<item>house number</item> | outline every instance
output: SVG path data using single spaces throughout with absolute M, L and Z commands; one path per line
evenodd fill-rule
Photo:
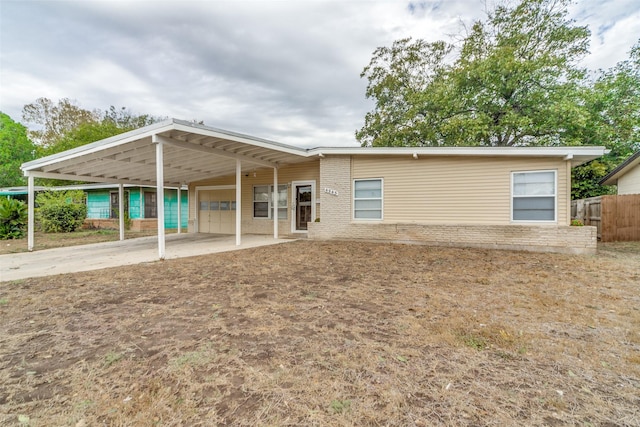
M 330 188 L 324 188 L 324 192 L 335 196 L 338 196 L 338 191 Z

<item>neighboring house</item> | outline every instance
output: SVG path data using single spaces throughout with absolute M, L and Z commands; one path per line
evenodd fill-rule
M 87 213 L 86 226 L 97 228 L 118 228 L 119 201 L 119 192 L 118 185 L 110 184 L 82 184 L 76 185 L 53 187 L 35 187 L 34 192 L 46 191 L 77 190 L 84 191 L 86 195 Z M 126 219 L 130 220 L 130 226 L 132 230 L 137 231 L 157 228 L 157 196 L 155 187 L 130 185 L 124 185 Z M 172 229 L 177 229 L 178 222 L 177 199 L 177 188 L 165 188 L 164 193 L 165 219 L 165 228 Z M 28 191 L 27 187 L 0 188 L 0 196 L 15 198 L 26 201 Z M 185 190 L 181 195 L 181 227 L 186 230 L 188 223 L 188 194 Z
M 119 198 L 118 186 L 101 184 L 95 185 L 91 184 L 82 187 L 87 195 L 87 219 L 85 223 L 89 226 L 99 228 L 118 228 Z M 157 228 L 157 192 L 156 187 L 128 185 L 124 185 L 126 219 L 130 220 L 131 229 L 137 231 Z M 172 229 L 178 229 L 177 188 L 164 188 L 164 197 L 165 215 L 164 220 L 165 228 Z M 185 190 L 181 195 L 181 227 L 186 229 L 188 224 L 188 194 Z
M 617 195 L 636 194 L 640 194 L 640 151 L 638 151 L 613 170 L 598 183 L 601 185 L 617 185 Z
M 603 147 L 417 147 L 381 148 L 345 147 L 304 149 L 179 120 L 172 119 L 25 164 L 21 167 L 31 183 L 37 177 L 155 186 L 158 195 L 163 194 L 165 186 L 188 186 L 188 232 L 235 234 L 238 245 L 243 233 L 272 234 L 276 237 L 306 236 L 312 239 L 356 239 L 419 242 L 436 245 L 480 247 L 580 253 L 593 253 L 596 247 L 595 227 L 570 227 L 571 168 L 601 156 L 605 151 Z M 164 258 L 164 229 L 158 228 L 159 256 Z M 157 217 L 165 216 L 164 210 L 160 209 Z
M 26 186 L 18 186 L 14 187 L 8 187 L 0 188 L 0 196 L 5 197 L 9 199 L 16 199 L 25 202 L 27 201 L 27 197 L 28 191 Z M 45 187 L 35 187 L 34 190 L 37 191 L 42 191 Z

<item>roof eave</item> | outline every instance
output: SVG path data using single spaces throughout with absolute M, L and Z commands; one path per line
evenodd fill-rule
M 352 147 L 321 147 L 308 150 L 308 156 L 341 155 L 365 155 L 404 156 L 471 156 L 490 157 L 503 156 L 534 157 L 561 157 L 571 161 L 574 167 L 604 155 L 608 152 L 604 146 L 578 146 L 576 147 Z
M 173 129 L 174 119 L 170 119 L 120 134 L 111 137 L 58 153 L 28 162 L 21 164 L 21 170 L 25 172 L 39 168 L 58 161 L 66 160 L 110 147 L 120 145 L 135 140 L 150 137 L 154 134 Z
M 30 171 L 35 170 L 56 162 L 70 159 L 145 138 L 149 138 L 155 135 L 173 131 L 192 132 L 200 135 L 231 140 L 259 147 L 275 150 L 289 154 L 307 157 L 308 150 L 256 137 L 197 124 L 177 119 L 170 119 L 117 135 L 69 150 L 21 164 L 21 169 L 26 175 Z
M 622 163 L 599 181 L 599 185 L 616 185 L 619 178 L 624 175 L 632 168 L 640 163 L 640 151 L 638 151 L 628 158 Z

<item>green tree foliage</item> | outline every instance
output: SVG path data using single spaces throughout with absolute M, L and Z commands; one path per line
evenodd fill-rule
M 0 187 L 5 187 L 25 185 L 26 181 L 20 169 L 20 165 L 25 162 L 33 160 L 35 156 L 36 147 L 27 136 L 27 129 L 22 125 L 14 121 L 7 115 L 0 112 Z
M 28 219 L 27 214 L 27 209 L 26 204 L 18 200 L 5 198 L 0 198 L 0 240 L 18 239 L 23 237 L 26 231 Z
M 37 157 L 43 157 L 85 145 L 89 143 L 104 139 L 163 120 L 163 118 L 144 114 L 140 115 L 135 114 L 125 107 L 119 108 L 112 106 L 104 112 L 98 109 L 91 111 L 82 108 L 67 98 L 61 99 L 56 103 L 46 98 L 39 98 L 33 103 L 23 106 L 23 120 L 34 128 L 29 132 L 37 143 Z M 39 184 L 50 186 L 69 184 L 69 182 L 49 179 L 38 179 Z
M 42 231 L 49 233 L 70 232 L 75 231 L 81 227 L 87 214 L 87 208 L 85 202 L 85 197 L 82 191 L 77 190 L 75 191 L 48 191 L 39 193 L 36 197 L 36 203 L 38 206 L 37 215 Z
M 38 146 L 46 148 L 50 147 L 54 144 L 67 133 L 76 127 L 84 123 L 93 122 L 98 121 L 98 113 L 89 111 L 82 108 L 75 104 L 75 102 L 67 98 L 60 99 L 56 105 L 49 98 L 39 98 L 34 102 L 23 107 L 23 120 L 30 128 L 29 134 L 31 138 Z
M 598 181 L 640 148 L 640 39 L 631 50 L 629 59 L 619 63 L 612 69 L 599 72 L 592 86 L 584 89 L 584 104 L 589 115 L 584 126 L 570 130 L 587 145 L 603 145 L 609 149 L 610 153 L 585 165 L 575 168 L 573 172 L 572 191 L 574 198 L 583 198 L 615 193 L 615 187 L 598 185 Z
M 49 155 L 64 151 L 113 136 L 148 125 L 156 122 L 162 119 L 153 116 L 145 115 L 135 115 L 125 108 L 117 109 L 111 105 L 109 110 L 103 113 L 98 111 L 99 120 L 84 122 L 68 130 L 55 140 L 52 145 L 44 148 L 39 152 L 43 155 Z
M 119 130 L 126 131 L 133 130 L 139 128 L 164 120 L 165 118 L 145 114 L 139 115 L 133 113 L 125 107 L 117 108 L 111 105 L 108 110 L 102 113 L 102 122 L 112 122 Z
M 39 157 L 53 154 L 77 147 L 151 124 L 164 119 L 159 117 L 144 114 L 140 115 L 135 114 L 125 107 L 119 108 L 112 106 L 104 112 L 98 109 L 91 111 L 82 108 L 67 98 L 61 99 L 56 103 L 46 98 L 39 98 L 33 103 L 23 106 L 23 120 L 33 129 L 29 131 L 37 145 Z
M 640 146 L 640 39 L 632 48 L 628 59 L 617 64 L 614 68 L 600 72 L 594 84 L 587 93 L 586 100 L 590 115 L 587 130 L 583 135 L 586 144 L 597 145 L 607 145 L 616 156 L 626 157 Z
M 523 0 L 517 4 L 501 4 L 488 14 L 486 20 L 475 22 L 459 46 L 443 41 L 432 43 L 421 40 L 404 39 L 397 41 L 390 47 L 381 47 L 376 50 L 370 63 L 360 75 L 369 79 L 366 96 L 377 101 L 374 110 L 366 115 L 364 127 L 355 133 L 362 146 L 447 146 L 468 145 L 498 146 L 580 144 L 575 134 L 567 133 L 567 123 L 580 128 L 587 117 L 580 100 L 581 84 L 586 73 L 576 65 L 588 51 L 589 30 L 575 25 L 567 17 L 569 0 Z
M 573 177 L 573 198 L 581 198 L 614 192 L 615 188 L 598 185 L 598 181 L 634 151 L 640 149 L 640 40 L 631 50 L 629 59 L 618 64 L 614 68 L 591 75 L 577 65 L 588 52 L 589 30 L 569 20 L 567 8 L 572 0 L 521 0 L 516 3 L 502 3 L 489 12 L 485 20 L 475 22 L 464 35 L 455 37 L 458 43 L 442 41 L 430 43 L 423 40 L 400 39 L 390 47 L 379 47 L 361 74 L 369 80 L 365 96 L 376 101 L 374 109 L 366 115 L 364 126 L 355 133 L 362 146 L 513 146 L 600 145 L 612 151 L 607 155 L 575 169 Z

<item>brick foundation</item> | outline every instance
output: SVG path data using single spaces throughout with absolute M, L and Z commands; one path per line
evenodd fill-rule
M 87 218 L 84 222 L 84 228 L 103 229 L 109 229 L 118 230 L 119 228 L 118 219 L 91 219 Z M 152 218 L 150 219 L 132 219 L 131 224 L 130 231 L 137 231 L 157 230 L 157 219 Z
M 333 239 L 354 239 L 388 241 L 410 243 L 419 243 L 437 246 L 468 247 L 565 253 L 576 254 L 595 254 L 597 245 L 596 228 L 546 225 L 446 225 L 414 224 L 354 223 L 336 229 L 331 223 L 309 223 L 309 238 L 322 240 Z

